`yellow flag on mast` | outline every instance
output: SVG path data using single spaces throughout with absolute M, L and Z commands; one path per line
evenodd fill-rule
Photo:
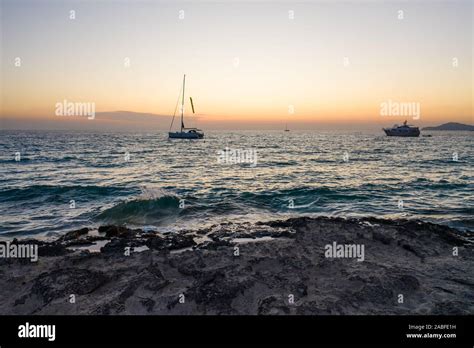
M 192 108 L 192 112 L 195 113 L 193 102 L 192 97 L 190 97 L 190 100 Z

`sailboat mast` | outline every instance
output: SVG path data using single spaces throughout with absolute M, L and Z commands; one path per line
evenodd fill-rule
M 183 117 L 184 113 L 184 104 L 185 86 L 185 79 L 186 75 L 184 75 L 183 80 L 183 88 L 182 99 L 181 116 L 181 132 L 183 131 L 184 125 Z

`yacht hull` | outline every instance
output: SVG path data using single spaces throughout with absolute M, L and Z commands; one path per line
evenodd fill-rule
M 387 136 L 408 137 L 419 137 L 420 133 L 419 129 L 411 129 L 407 131 L 400 131 L 396 129 L 384 129 L 384 133 L 385 132 Z
M 195 132 L 169 132 L 169 138 L 178 139 L 202 139 L 204 136 L 204 134 Z

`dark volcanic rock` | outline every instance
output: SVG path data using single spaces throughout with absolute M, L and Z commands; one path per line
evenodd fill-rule
M 146 241 L 143 239 L 137 239 L 139 238 L 133 239 L 113 238 L 112 240 L 103 246 L 100 250 L 103 253 L 124 253 L 127 247 L 131 248 L 130 251 L 134 251 L 132 249 L 136 247 L 140 247 L 144 245 L 145 245 Z
M 104 233 L 107 238 L 117 237 L 122 238 L 131 238 L 135 236 L 136 235 L 136 231 L 130 229 L 123 226 L 107 225 L 105 226 L 100 226 L 98 230 L 99 233 Z
M 275 315 L 279 314 L 281 315 L 290 313 L 290 310 L 287 304 L 284 303 L 283 299 L 279 298 L 275 296 L 270 296 L 260 300 L 258 304 L 258 315 Z
M 196 245 L 196 244 L 192 236 L 179 234 L 180 233 L 171 233 L 173 234 L 168 234 L 164 237 L 157 236 L 151 237 L 147 239 L 146 244 L 150 249 L 162 250 L 163 249 L 171 250 L 187 248 Z
M 205 270 L 206 265 L 201 256 L 196 259 L 185 260 L 182 262 L 177 263 L 177 260 L 170 260 L 170 264 L 174 267 L 176 267 L 179 272 L 184 275 L 193 277 L 196 279 L 201 278 Z
M 393 243 L 393 238 L 392 238 L 389 236 L 388 236 L 376 231 L 374 231 L 373 230 L 372 235 L 373 240 L 382 242 L 384 244 L 389 245 L 392 241 Z
M 52 271 L 47 273 L 43 273 L 36 278 L 32 287 L 32 293 L 40 296 L 44 301 L 46 303 L 58 298 L 64 298 L 66 301 L 66 297 L 72 294 L 81 295 L 89 294 L 105 283 L 108 278 L 104 273 L 85 269 L 73 268 L 66 268 Z
M 38 254 L 40 257 L 47 256 L 61 256 L 66 254 L 70 252 L 61 244 L 59 243 L 50 243 L 52 244 L 47 244 L 39 245 L 38 248 Z
M 57 256 L 42 258 L 36 263 L 0 259 L 0 314 L 199 314 L 332 315 L 385 314 L 420 315 L 474 314 L 474 233 L 467 231 L 460 232 L 444 226 L 408 220 L 317 218 L 304 217 L 270 222 L 216 225 L 199 231 L 184 231 L 169 234 L 147 233 L 116 226 L 103 226 L 99 230 L 111 239 L 98 254 L 80 250 L 68 253 L 64 246 L 79 241 L 90 242 L 94 236 L 84 236 L 82 232 L 49 243 L 31 240 L 16 243 L 36 243 L 44 255 Z M 325 248 L 334 244 L 353 244 L 365 247 L 363 260 L 348 256 L 339 258 L 326 257 Z M 75 307 L 66 302 L 69 294 L 78 294 L 80 303 Z M 150 249 L 142 248 L 124 257 L 125 247 L 139 247 L 145 245 Z M 289 303 L 289 294 L 294 295 L 294 303 Z M 183 294 L 186 300 L 182 303 L 178 300 Z M 400 295 L 404 298 L 403 304 L 397 301 Z M 234 254 L 235 247 L 239 247 L 239 255 Z
M 215 250 L 219 248 L 220 247 L 230 247 L 233 245 L 230 241 L 226 240 L 222 240 L 214 239 L 216 240 L 208 241 L 207 241 L 198 246 L 201 248 L 211 250 Z
M 241 282 L 226 277 L 225 273 L 221 271 L 215 272 L 208 272 L 201 275 L 197 283 L 193 288 L 192 295 L 193 299 L 200 305 L 202 305 L 203 310 L 207 311 L 212 308 L 217 310 L 218 312 L 230 314 L 234 312 L 231 303 L 238 294 L 243 292 L 249 285 L 249 281 Z
M 128 241 L 123 239 L 115 238 L 103 246 L 100 250 L 103 253 L 124 253 L 126 247 L 130 247 L 130 245 Z
M 150 249 L 154 249 L 159 250 L 165 248 L 166 242 L 165 238 L 163 238 L 159 236 L 154 236 L 149 238 L 148 238 L 146 242 L 146 246 L 150 248 Z
M 167 239 L 167 247 L 170 249 L 179 249 L 191 247 L 195 245 L 197 245 L 196 244 L 192 236 L 182 235 L 178 233 L 174 234 L 172 234 L 168 236 L 167 235 L 166 241 Z
M 83 235 L 86 235 L 89 231 L 89 229 L 87 228 L 83 228 L 81 229 L 69 232 L 61 238 L 61 240 L 66 241 L 73 240 L 78 238 Z

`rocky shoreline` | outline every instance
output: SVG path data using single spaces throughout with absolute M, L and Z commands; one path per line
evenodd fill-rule
M 81 229 L 67 234 L 54 241 L 23 240 L 12 243 L 37 245 L 39 256 L 37 263 L 24 259 L 0 258 L 0 314 L 82 314 L 103 315 L 126 314 L 178 314 L 277 315 L 416 314 L 474 314 L 474 232 L 458 232 L 448 227 L 424 222 L 403 220 L 320 218 L 299 217 L 290 219 L 257 223 L 222 224 L 203 229 L 164 234 L 119 226 L 102 226 L 97 230 Z M 351 246 L 361 246 L 363 259 L 351 253 Z M 334 246 L 334 253 L 328 253 L 328 246 Z M 336 251 L 338 245 L 347 247 Z

